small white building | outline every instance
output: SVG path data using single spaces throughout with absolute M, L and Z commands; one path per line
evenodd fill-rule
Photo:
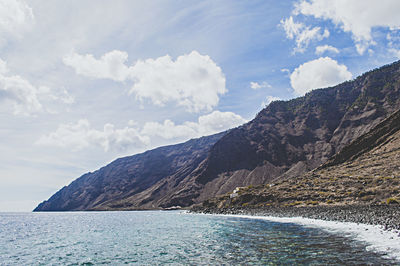
M 236 197 L 240 194 L 236 193 L 231 193 L 230 196 L 231 199 Z
M 243 187 L 237 187 L 232 191 L 234 192 L 230 194 L 230 197 L 231 199 L 236 197 L 240 195 L 238 194 L 239 190 Z

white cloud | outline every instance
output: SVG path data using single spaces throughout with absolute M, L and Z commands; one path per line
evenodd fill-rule
M 64 124 L 60 124 L 55 131 L 41 137 L 35 144 L 42 146 L 51 146 L 71 149 L 77 151 L 87 148 L 101 146 L 105 152 L 112 150 L 122 151 L 132 147 L 138 149 L 149 148 L 152 137 L 160 137 L 164 139 L 185 139 L 199 137 L 216 133 L 241 125 L 247 121 L 240 116 L 231 112 L 225 112 L 216 111 L 199 117 L 197 122 L 185 122 L 179 125 L 175 125 L 171 120 L 166 120 L 162 123 L 154 122 L 146 122 L 141 131 L 135 121 L 130 120 L 127 127 L 120 129 L 115 129 L 113 124 L 105 124 L 102 130 L 93 129 L 87 119 L 81 119 L 76 123 Z
M 396 57 L 399 59 L 400 59 L 400 49 L 390 48 L 389 51 L 391 53 Z
M 132 80 L 134 84 L 129 92 L 135 95 L 138 100 L 142 101 L 149 98 L 154 104 L 162 106 L 168 102 L 174 102 L 192 112 L 198 112 L 203 110 L 210 111 L 219 103 L 219 95 L 226 93 L 225 78 L 220 67 L 208 56 L 201 55 L 196 51 L 178 57 L 175 61 L 168 55 L 153 59 L 139 60 L 133 65 L 129 67 L 125 65 L 128 56 L 127 53 L 119 51 L 113 51 L 104 55 L 99 59 L 95 59 L 94 56 L 89 54 L 85 55 L 73 54 L 66 56 L 63 60 L 65 64 L 74 68 L 77 73 L 86 76 L 96 78 L 106 78 L 118 81 Z
M 0 44 L 5 41 L 5 37 L 8 35 L 13 35 L 19 37 L 23 32 L 25 30 L 32 24 L 34 20 L 34 16 L 32 10 L 24 1 L 12 0 L 4 0 L 0 2 Z
M 284 28 L 286 35 L 287 38 L 292 39 L 296 38 L 300 33 L 304 27 L 304 24 L 300 23 L 295 23 L 292 16 L 291 15 L 288 19 L 282 20 L 280 21 L 280 25 Z
M 205 135 L 219 132 L 241 125 L 247 121 L 239 115 L 232 112 L 225 112 L 215 111 L 207 115 L 200 116 L 198 120 L 199 131 L 201 135 Z
M 125 63 L 128 59 L 128 55 L 126 52 L 115 50 L 110 52 L 105 54 L 99 59 L 96 59 L 92 54 L 81 55 L 74 53 L 64 56 L 63 60 L 64 64 L 71 67 L 75 69 L 76 73 L 85 76 L 95 78 L 104 78 L 111 79 L 117 81 L 125 81 L 129 74 L 129 70 Z
M 50 88 L 42 86 L 40 87 L 36 87 L 29 82 L 29 81 L 18 75 L 9 75 L 9 71 L 6 62 L 0 59 L 0 99 L 11 103 L 14 108 L 13 113 L 16 115 L 31 115 L 38 112 L 45 111 L 49 111 L 43 107 L 42 101 L 60 101 L 67 104 L 70 104 L 74 102 L 74 98 L 68 94 L 68 92 L 64 89 L 60 92 L 53 92 Z
M 235 114 L 231 112 L 225 112 L 215 111 L 211 113 L 199 117 L 197 122 L 184 122 L 183 124 L 177 125 L 173 122 L 169 120 L 165 120 L 164 123 L 150 122 L 146 123 L 143 128 L 141 132 L 142 134 L 152 136 L 157 136 L 161 137 L 165 139 L 184 138 L 190 138 L 203 136 L 221 132 L 228 129 L 241 125 L 247 121 L 239 115 Z
M 386 27 L 390 29 L 400 29 L 400 16 L 397 14 L 400 9 L 400 1 L 396 0 L 383 0 L 379 1 L 373 0 L 356 1 L 340 0 L 313 0 L 309 1 L 303 0 L 296 4 L 294 13 L 312 16 L 316 18 L 321 18 L 326 20 L 330 20 L 337 25 L 341 27 L 343 31 L 352 33 L 352 36 L 356 44 L 357 51 L 362 54 L 366 51 L 369 46 L 375 44 L 371 34 L 372 27 Z
M 398 49 L 398 44 L 400 44 L 400 35 L 398 34 L 392 34 L 388 33 L 386 36 L 386 38 L 388 42 L 387 47 L 388 45 L 388 50 L 390 54 L 398 59 L 400 59 L 400 49 Z
M 42 106 L 38 98 L 39 90 L 22 77 L 18 75 L 8 75 L 8 69 L 5 61 L 0 59 L 0 100 L 5 100 L 12 103 L 14 107 L 14 114 L 28 115 L 32 113 L 37 112 L 42 110 Z
M 285 68 L 284 68 L 280 70 L 282 71 L 280 72 L 285 73 L 290 73 L 290 70 Z
M 317 55 L 321 55 L 326 52 L 329 52 L 338 54 L 339 52 L 339 50 L 335 47 L 328 45 L 325 45 L 321 46 L 317 46 L 315 52 Z
M 0 75 L 0 99 L 6 100 L 12 103 L 14 107 L 14 114 L 19 115 L 29 115 L 33 113 L 38 112 L 42 110 L 42 106 L 38 99 L 38 90 L 26 80 L 21 77 L 17 75 L 11 76 L 6 76 Z
M 265 101 L 262 102 L 261 107 L 262 108 L 264 108 L 272 102 L 274 101 L 278 101 L 282 99 L 281 98 L 272 96 L 267 96 Z
M 324 29 L 323 33 L 321 33 L 321 27 L 316 27 L 312 28 L 308 26 L 306 26 L 302 23 L 298 23 L 294 22 L 293 17 L 291 16 L 288 18 L 280 21 L 280 25 L 284 28 L 286 35 L 287 39 L 295 39 L 296 45 L 294 52 L 298 52 L 303 53 L 306 49 L 312 40 L 316 40 L 320 41 L 325 38 L 328 38 L 330 34 L 328 30 Z
M 198 136 L 197 127 L 196 123 L 185 122 L 185 124 L 177 125 L 172 121 L 168 119 L 162 123 L 154 122 L 147 122 L 144 126 L 142 132 L 144 134 L 152 136 L 156 136 L 161 137 L 165 139 L 184 138 L 189 138 L 193 137 Z
M 38 90 L 40 98 L 44 101 L 63 102 L 61 103 L 67 104 L 71 104 L 75 102 L 75 98 L 69 94 L 67 90 L 64 88 L 60 90 L 56 91 L 50 89 L 50 88 L 44 86 L 40 86 Z
M 265 81 L 261 83 L 254 82 L 250 82 L 250 87 L 255 90 L 263 88 L 272 88 L 272 86 L 268 83 Z
M 225 78 L 220 67 L 213 62 L 209 56 L 200 55 L 196 50 L 189 54 L 180 56 L 174 62 L 169 55 L 153 59 L 148 59 L 144 61 L 139 61 L 132 67 L 131 76 L 135 82 L 130 92 L 135 94 L 137 99 L 143 100 L 145 98 L 150 98 L 155 105 L 162 105 L 170 101 L 176 101 L 178 105 L 186 107 L 189 111 L 198 112 L 202 110 L 211 111 L 219 102 L 219 94 L 223 94 L 227 91 L 225 87 Z
M 105 124 L 102 130 L 97 130 L 92 128 L 88 120 L 82 119 L 74 124 L 60 124 L 57 130 L 47 135 L 41 137 L 36 143 L 37 145 L 69 148 L 75 151 L 90 147 L 95 147 L 100 145 L 106 152 L 112 149 L 119 150 L 124 150 L 130 147 L 143 148 L 150 144 L 150 139 L 145 136 L 141 136 L 136 128 L 128 127 L 120 129 L 115 129 L 113 124 Z
M 307 62 L 301 65 L 294 70 L 290 76 L 291 85 L 294 90 L 295 94 L 299 95 L 303 95 L 309 91 L 313 89 L 326 87 L 335 85 L 339 83 L 352 78 L 352 74 L 348 71 L 346 66 L 338 64 L 338 62 L 328 57 L 323 57 Z

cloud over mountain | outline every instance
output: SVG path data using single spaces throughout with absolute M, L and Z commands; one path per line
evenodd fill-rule
M 309 91 L 314 89 L 332 86 L 344 81 L 352 78 L 352 74 L 348 71 L 346 66 L 340 64 L 335 60 L 334 60 L 329 57 L 322 57 L 302 64 L 294 70 L 290 76 L 290 81 L 291 85 L 294 90 L 295 94 L 299 95 L 303 95 Z
M 168 119 L 162 123 L 154 122 L 146 122 L 141 129 L 135 121 L 129 121 L 128 126 L 117 130 L 114 125 L 110 123 L 105 124 L 102 130 L 94 129 L 87 119 L 81 119 L 75 123 L 64 124 L 60 124 L 56 130 L 46 135 L 43 135 L 36 143 L 37 145 L 67 148 L 77 151 L 87 148 L 92 148 L 97 146 L 101 146 L 105 152 L 112 150 L 124 150 L 131 147 L 136 149 L 147 148 L 151 145 L 151 139 L 154 137 L 160 137 L 166 139 L 185 140 L 221 132 L 228 129 L 239 126 L 247 121 L 239 115 L 229 112 L 214 111 L 214 112 L 199 117 L 197 122 L 187 122 L 177 125 L 172 121 Z
M 166 120 L 162 123 L 150 122 L 146 123 L 143 128 L 142 133 L 150 136 L 158 136 L 166 139 L 179 138 L 179 137 L 190 138 L 197 137 L 214 134 L 231 128 L 239 126 L 247 121 L 239 115 L 235 114 L 231 112 L 225 112 L 215 111 L 211 113 L 199 117 L 197 122 L 185 122 L 179 125 L 175 125 L 175 123 L 170 120 Z
M 142 148 L 149 145 L 150 141 L 148 137 L 141 135 L 136 128 L 131 127 L 127 127 L 119 129 L 115 129 L 114 125 L 109 123 L 105 124 L 102 130 L 94 129 L 92 127 L 87 119 L 80 119 L 77 123 L 61 124 L 58 127 L 55 131 L 41 137 L 36 143 L 37 145 L 46 146 L 52 146 L 72 149 L 74 152 L 88 147 L 101 146 L 106 151 L 112 149 L 123 150 L 130 146 L 134 146 L 136 148 Z

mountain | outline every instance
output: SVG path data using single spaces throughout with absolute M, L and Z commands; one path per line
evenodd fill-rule
M 212 147 L 208 156 L 192 174 L 187 179 L 189 184 L 197 184 L 197 186 L 179 184 L 186 189 L 172 195 L 174 201 L 200 193 L 194 202 L 201 202 L 216 195 L 221 195 L 231 191 L 235 188 L 252 185 L 264 184 L 276 179 L 285 179 L 297 176 L 322 164 L 348 144 L 371 129 L 400 107 L 400 61 L 364 74 L 356 79 L 330 88 L 314 90 L 304 96 L 288 101 L 281 101 L 273 102 L 259 113 L 255 119 L 244 125 L 232 130 L 224 136 Z
M 118 159 L 112 162 L 108 165 L 92 173 L 86 173 L 54 194 L 50 199 L 39 204 L 34 211 L 66 211 L 70 210 L 123 209 L 131 206 L 126 206 L 122 203 L 118 203 L 119 200 L 128 198 L 139 195 L 143 195 L 135 205 L 142 209 L 157 208 L 158 206 L 152 204 L 152 198 L 161 193 L 165 189 L 161 186 L 157 186 L 161 179 L 170 179 L 174 182 L 178 183 L 190 173 L 207 156 L 207 152 L 214 143 L 223 136 L 227 132 L 223 132 L 218 134 L 191 140 L 181 144 L 173 145 L 162 147 L 139 154 Z M 150 192 L 146 190 L 150 188 Z
M 345 82 L 336 86 L 312 91 L 301 97 L 288 101 L 276 101 L 267 106 L 251 121 L 239 127 L 218 135 L 204 147 L 200 146 L 201 152 L 194 148 L 200 155 L 194 159 L 188 154 L 182 155 L 178 168 L 173 157 L 164 156 L 158 167 L 149 167 L 144 165 L 144 160 L 154 161 L 153 156 L 157 157 L 158 149 L 147 152 L 147 156 L 139 155 L 119 159 L 107 166 L 93 173 L 86 174 L 58 192 L 47 201 L 40 204 L 35 211 L 64 210 L 103 210 L 161 208 L 176 206 L 189 206 L 219 195 L 231 192 L 234 188 L 268 183 L 274 180 L 289 180 L 317 167 L 339 152 L 347 145 L 372 129 L 400 107 L 400 61 L 366 73 L 352 81 Z M 187 149 L 196 144 L 196 139 L 183 144 Z M 171 146 L 176 153 L 180 153 L 181 146 Z M 211 138 L 206 136 L 203 141 Z
M 400 109 L 369 132 L 363 135 L 345 147 L 338 153 L 319 168 L 297 177 L 284 180 L 279 180 L 261 186 L 240 188 L 237 196 L 233 197 L 229 193 L 223 196 L 205 201 L 202 206 L 203 209 L 216 210 L 226 208 L 257 208 L 271 206 L 282 206 L 333 205 L 363 205 L 400 204 Z

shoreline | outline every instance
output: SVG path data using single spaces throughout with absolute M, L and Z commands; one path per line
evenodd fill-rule
M 284 218 L 291 217 L 300 217 L 327 221 L 344 222 L 350 222 L 358 224 L 376 225 L 381 227 L 385 230 L 394 230 L 400 232 L 400 205 L 336 205 L 332 206 L 318 206 L 296 207 L 264 206 L 265 207 L 219 208 L 195 206 L 189 212 L 193 213 L 216 214 L 236 215 L 259 216 L 268 216 Z
M 372 250 L 388 258 L 400 261 L 400 206 L 361 206 L 347 205 L 349 206 L 324 206 L 302 207 L 277 207 L 249 208 L 238 209 L 234 208 L 227 209 L 193 208 L 189 213 L 254 219 L 266 220 L 271 222 L 286 223 L 295 223 L 306 227 L 317 228 L 335 234 L 344 234 L 351 239 L 363 242 L 367 244 L 367 249 Z

